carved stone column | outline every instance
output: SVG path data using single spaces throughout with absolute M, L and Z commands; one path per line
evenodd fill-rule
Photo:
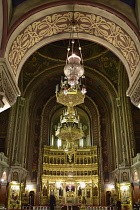
M 119 132 L 118 146 L 117 144 L 118 150 L 118 155 L 120 155 L 116 158 L 119 160 L 119 163 L 116 169 L 112 172 L 113 174 L 114 180 L 116 179 L 117 182 L 120 183 L 126 182 L 130 184 L 131 180 L 131 166 L 132 158 L 134 154 L 134 144 L 133 127 L 130 102 L 129 98 L 125 95 L 128 84 L 127 75 L 123 66 L 120 64 L 119 74 L 118 81 L 118 92 L 117 105 L 118 109 L 117 110 L 117 115 L 119 116 L 118 129 L 119 127 L 118 134 Z M 126 180 L 123 178 L 125 178 L 124 175 L 127 175 Z
M 12 106 L 16 101 L 17 97 L 20 95 L 20 91 L 12 74 L 9 70 L 7 65 L 5 61 L 5 59 L 0 59 L 0 112 L 1 112 Z
M 120 129 L 121 134 L 122 150 L 123 160 L 121 164 L 127 166 L 131 164 L 131 159 L 133 155 L 133 149 L 134 145 L 133 144 L 133 140 L 134 136 L 131 134 L 133 134 L 132 125 L 131 110 L 130 105 L 130 101 L 125 95 L 128 84 L 127 76 L 125 70 L 122 64 L 119 73 L 119 87 L 118 91 L 120 100 L 120 110 L 119 108 L 120 119 L 121 131 Z
M 16 165 L 20 164 L 21 167 L 25 167 L 26 166 L 27 144 L 28 146 L 27 137 L 27 133 L 28 115 L 28 104 L 29 104 L 27 99 L 20 97 L 19 97 L 16 103 L 11 109 L 9 120 L 9 126 L 7 136 L 7 155 L 9 159 L 11 165 L 15 164 Z
M 118 98 L 116 98 L 113 103 L 113 113 L 114 129 L 114 152 L 113 150 L 115 165 L 117 166 L 115 166 L 117 169 L 119 164 L 122 160 L 122 151 L 121 151 L 122 149 L 120 140 L 121 138 L 121 132 L 117 132 L 120 131 L 121 127 L 120 129 L 120 115 L 119 111 L 120 107 L 120 99 Z

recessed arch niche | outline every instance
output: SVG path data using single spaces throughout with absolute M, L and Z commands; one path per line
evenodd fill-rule
M 57 146 L 57 137 L 55 137 L 55 126 L 57 126 L 60 121 L 60 117 L 65 109 L 66 109 L 66 107 L 59 104 L 57 106 L 56 104 L 52 107 L 53 102 L 57 99 L 54 96 L 50 101 L 45 104 L 42 114 L 41 128 L 41 145 L 56 146 Z M 78 113 L 78 114 L 80 117 L 80 121 L 83 125 L 83 129 L 85 134 L 84 139 L 85 142 L 83 146 L 88 146 L 99 145 L 100 140 L 99 137 L 100 129 L 98 125 L 99 125 L 99 113 L 96 104 L 92 101 L 88 99 L 87 99 L 92 105 L 92 114 L 90 111 L 88 107 L 84 105 L 76 106 L 75 108 Z M 54 142 L 52 144 L 52 137 L 53 135 L 53 140 Z M 51 110 L 50 108 L 51 106 Z M 95 138 L 95 142 L 94 140 Z
M 35 51 L 41 47 L 51 42 L 63 39 L 69 38 L 69 27 L 73 14 L 73 4 L 74 4 L 74 16 L 77 22 L 77 30 L 79 38 L 84 39 L 86 38 L 87 40 L 98 43 L 105 46 L 117 55 L 123 63 L 126 69 L 128 75 L 129 81 L 134 74 L 135 74 L 140 62 L 140 52 L 139 47 L 140 43 L 137 37 L 137 31 L 136 33 L 132 30 L 130 22 L 125 23 L 122 16 L 117 15 L 110 11 L 107 7 L 102 9 L 101 5 L 94 3 L 90 3 L 90 5 L 86 3 L 81 4 L 76 2 L 76 4 L 73 3 L 65 5 L 63 1 L 55 6 L 55 3 L 51 8 L 46 5 L 46 10 L 44 6 L 43 9 L 44 10 L 36 11 L 30 16 L 20 22 L 16 28 L 13 33 L 10 34 L 9 40 L 6 48 L 6 52 L 5 56 L 9 64 L 11 70 L 17 81 L 22 67 L 25 62 L 30 55 Z

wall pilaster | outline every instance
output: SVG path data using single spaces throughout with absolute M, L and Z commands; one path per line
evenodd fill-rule
M 10 161 L 10 165 L 19 165 L 20 163 L 20 166 L 24 167 L 26 166 L 26 162 L 27 144 L 27 135 L 28 113 L 28 100 L 25 99 L 25 98 L 19 97 L 16 103 L 11 109 L 10 117 L 9 122 L 9 126 L 7 138 L 7 155 Z
M 121 150 L 122 148 L 120 144 L 121 134 L 122 133 L 118 132 L 120 130 L 119 117 L 119 98 L 117 98 L 114 100 L 113 107 L 113 117 L 114 133 L 114 151 L 113 151 L 115 158 L 114 156 L 116 164 L 116 166 L 114 167 L 118 168 L 118 166 L 122 159 L 121 154 L 122 154 Z
M 127 92 L 127 94 L 130 98 L 133 105 L 138 107 L 139 109 L 140 107 L 140 70 L 139 73 L 135 76 L 135 80 L 131 82 L 131 84 L 128 89 Z
M 123 153 L 123 160 L 121 164 L 121 165 L 130 166 L 131 164 L 131 159 L 134 154 L 134 148 L 133 141 L 134 139 L 132 127 L 132 122 L 130 106 L 130 102 L 128 98 L 127 98 L 125 94 L 128 84 L 127 76 L 125 70 L 122 64 L 119 73 L 119 89 L 118 89 L 120 101 L 120 119 L 121 131 L 120 129 L 121 134 L 121 138 Z

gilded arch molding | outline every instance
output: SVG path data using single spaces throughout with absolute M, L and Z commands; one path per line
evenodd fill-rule
M 127 71 L 130 83 L 130 89 L 134 78 L 136 77 L 140 63 L 140 43 L 137 36 L 127 23 L 122 20 L 114 14 L 100 8 L 84 5 L 75 5 L 75 10 L 74 14 L 76 22 L 76 32 L 78 32 L 78 37 L 81 38 L 86 37 L 88 40 L 97 42 L 102 45 L 108 48 L 116 54 L 120 59 L 123 63 Z M 70 5 L 63 5 L 50 8 L 41 11 L 37 13 L 32 15 L 22 22 L 14 31 L 11 35 L 8 42 L 6 51 L 5 56 L 8 62 L 10 70 L 11 70 L 17 82 L 23 64 L 32 53 L 39 48 L 48 43 L 56 40 L 69 38 L 69 25 L 70 25 L 73 13 L 73 4 Z
M 132 77 L 134 73 L 139 61 L 139 54 L 136 46 L 134 42 L 130 36 L 126 33 L 124 29 L 119 26 L 106 18 L 104 18 L 101 16 L 92 14 L 88 14 L 83 12 L 74 12 L 74 16 L 77 22 L 76 29 L 77 33 L 84 33 L 91 34 L 95 36 L 99 37 L 105 40 L 111 44 L 120 51 L 126 60 L 129 66 L 130 70 L 130 74 Z M 41 41 L 46 38 L 60 33 L 64 33 L 69 31 L 69 25 L 70 25 L 73 13 L 68 11 L 67 13 L 63 12 L 63 13 L 52 14 L 42 18 L 34 22 L 26 27 L 16 38 L 12 44 L 8 57 L 8 60 L 11 67 L 15 76 L 17 75 L 18 66 L 24 56 L 28 51 L 32 47 Z
M 130 27 L 122 20 L 109 12 L 94 6 L 93 7 L 85 5 L 76 5 L 74 15 L 76 22 L 77 20 L 76 30 L 79 34 L 79 39 L 81 33 L 86 34 L 92 35 L 91 41 L 95 41 L 97 36 L 100 39 L 96 41 L 103 46 L 105 41 L 110 44 L 107 47 L 114 51 L 115 47 L 120 53 L 125 60 L 124 66 L 126 63 L 127 69 L 128 77 L 131 78 L 135 72 L 140 60 L 140 52 L 139 48 L 140 44 L 136 35 Z M 20 69 L 19 68 L 20 64 L 29 51 L 31 55 L 36 49 L 41 47 L 46 43 L 42 42 L 49 37 L 55 36 L 55 40 L 59 39 L 59 34 L 64 34 L 70 31 L 69 27 L 73 14 L 73 5 L 61 5 L 41 11 L 31 16 L 22 22 L 15 30 L 11 35 L 7 47 L 6 53 L 7 59 L 14 74 L 16 78 L 19 74 Z M 68 37 L 65 35 L 66 39 Z M 111 49 L 111 44 L 113 48 Z M 117 51 L 114 53 L 117 54 Z

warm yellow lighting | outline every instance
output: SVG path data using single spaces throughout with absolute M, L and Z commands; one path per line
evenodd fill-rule
M 11 185 L 11 188 L 17 190 L 19 190 L 20 187 L 17 185 Z
M 121 186 L 120 189 L 122 191 L 128 190 L 129 188 L 130 187 L 123 185 L 125 186 Z
M 108 190 L 109 188 L 110 190 L 114 189 L 114 185 L 113 184 L 109 184 L 108 186 Z
M 56 187 L 59 188 L 61 187 L 61 182 L 56 182 Z
M 84 146 L 84 140 L 83 139 L 79 139 L 79 146 L 82 147 Z
M 3 182 L 7 180 L 7 176 L 5 171 L 4 170 L 1 181 Z
M 81 188 L 85 188 L 85 183 L 84 182 L 80 182 L 80 184 Z
M 81 124 L 80 121 L 79 115 L 78 115 L 76 110 L 72 107 L 68 107 L 67 110 L 64 110 L 62 115 L 60 117 L 60 123 L 58 123 L 58 125 L 56 129 L 55 134 L 58 138 L 64 140 L 68 140 L 69 142 L 73 142 L 75 140 L 81 139 L 84 135 L 82 122 Z
M 86 95 L 82 93 L 80 87 L 79 89 L 71 88 L 66 89 L 62 86 L 60 90 L 55 92 L 57 93 L 56 94 L 57 102 L 64 105 L 65 106 L 69 106 L 73 107 L 82 103 L 84 103 L 85 96 Z M 65 94 L 64 92 L 65 89 Z
M 81 60 L 81 58 L 80 57 L 73 53 L 72 55 L 68 57 L 68 61 L 74 59 L 72 58 L 77 58 L 79 64 Z M 72 61 L 72 63 L 73 63 L 73 62 Z
M 17 183 L 17 181 L 11 181 L 13 182 L 11 183 L 16 185 Z
M 26 190 L 30 191 L 31 190 L 33 189 L 33 185 L 26 185 Z
M 57 144 L 58 147 L 61 147 L 62 145 L 62 140 L 60 139 L 58 139 Z

